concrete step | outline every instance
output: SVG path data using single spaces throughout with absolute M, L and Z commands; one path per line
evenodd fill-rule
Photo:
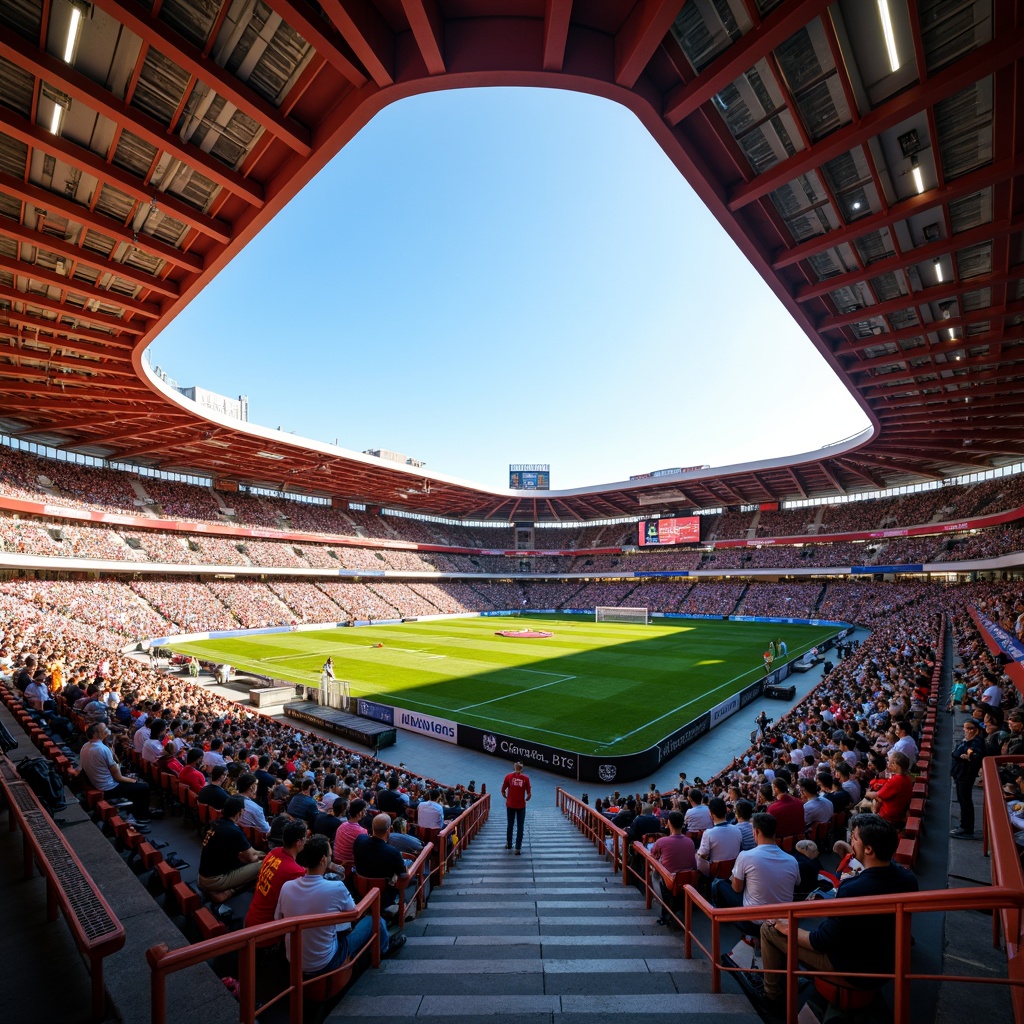
M 759 1024 L 750 1004 L 727 977 L 724 995 L 710 994 L 710 966 L 704 958 L 684 959 L 681 937 L 656 925 L 657 909 L 647 910 L 638 891 L 612 872 L 609 862 L 553 808 L 528 814 L 529 826 L 520 858 L 505 850 L 505 818 L 493 817 L 467 849 L 443 886 L 432 891 L 428 907 L 404 928 L 409 941 L 398 956 L 363 974 L 327 1017 L 328 1022 L 385 1019 L 391 1024 L 441 1018 L 461 1024 L 621 1024 L 622 1020 L 685 1015 L 688 1024 Z

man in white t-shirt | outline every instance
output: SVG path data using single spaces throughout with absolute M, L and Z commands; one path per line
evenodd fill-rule
M 696 857 L 698 870 L 705 876 L 709 875 L 712 864 L 735 860 L 741 851 L 743 840 L 743 834 L 737 826 L 726 822 L 727 808 L 725 802 L 721 797 L 713 797 L 707 805 L 713 821 L 712 827 L 704 831 Z
M 730 880 L 716 879 L 712 884 L 712 902 L 719 907 L 753 907 L 770 904 L 791 902 L 800 879 L 799 868 L 795 859 L 775 844 L 776 821 L 772 815 L 758 812 L 751 820 L 756 845 L 753 850 L 742 851 L 738 854 Z M 746 934 L 757 934 L 761 923 L 755 919 L 751 921 L 734 922 Z
M 704 794 L 700 789 L 692 788 L 688 796 L 690 807 L 685 813 L 685 828 L 687 832 L 701 832 L 712 827 L 713 823 L 711 814 L 704 802 Z
M 419 828 L 440 829 L 444 827 L 444 807 L 439 803 L 440 789 L 432 788 L 427 795 L 427 799 L 419 803 L 416 810 L 416 821 Z
M 104 742 L 111 734 L 106 724 L 99 722 L 89 726 L 86 733 L 88 741 L 83 745 L 79 755 L 80 764 L 88 781 L 93 787 L 102 791 L 106 800 L 124 798 L 133 801 L 132 816 L 134 823 L 144 826 L 149 822 L 150 786 L 132 776 L 127 776 L 122 773 L 112 751 Z
M 281 888 L 274 919 L 355 910 L 355 903 L 343 881 L 330 881 L 324 877 L 331 863 L 331 846 L 326 836 L 312 835 L 295 856 L 296 864 L 306 869 L 306 876 L 285 882 Z M 348 923 L 304 929 L 302 941 L 302 970 L 307 977 L 334 971 L 371 938 L 373 921 L 371 915 L 365 915 L 352 925 Z M 389 940 L 386 923 L 380 919 L 380 954 L 384 956 L 397 951 L 407 940 L 400 934 Z M 286 936 L 286 949 L 290 957 L 291 950 L 290 936 Z
M 893 744 L 892 751 L 904 753 L 912 766 L 917 763 L 918 757 L 918 747 L 910 732 L 908 723 L 903 719 L 895 721 L 895 729 L 898 737 L 897 741 Z

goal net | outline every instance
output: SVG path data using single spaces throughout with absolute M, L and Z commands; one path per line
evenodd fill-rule
M 648 624 L 649 620 L 648 607 L 613 607 L 597 606 L 595 610 L 595 622 L 611 622 Z

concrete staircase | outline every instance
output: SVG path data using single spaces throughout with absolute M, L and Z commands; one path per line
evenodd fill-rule
M 743 994 L 710 995 L 710 967 L 704 959 L 684 960 L 681 937 L 656 924 L 657 910 L 647 911 L 640 893 L 611 874 L 610 863 L 555 809 L 531 806 L 527 815 L 527 833 L 521 857 L 505 850 L 505 821 L 500 806 L 467 850 L 456 869 L 431 896 L 429 907 L 405 928 L 409 943 L 394 960 L 384 960 L 379 971 L 367 970 L 326 1020 L 333 1022 L 376 1019 L 401 1024 L 427 1018 L 460 1024 L 558 1024 L 613 1024 L 650 1018 L 686 1020 L 690 1024 L 760 1024 Z

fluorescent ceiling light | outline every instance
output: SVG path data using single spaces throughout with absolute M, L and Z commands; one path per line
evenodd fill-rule
M 912 169 L 912 174 L 915 186 L 918 194 L 922 194 L 925 191 L 920 166 L 916 164 Z
M 895 37 L 888 4 L 888 0 L 878 0 L 878 9 L 892 73 L 900 69 L 900 61 L 896 46 Z
M 280 461 L 286 457 L 280 454 L 262 450 L 255 453 L 257 457 L 259 457 L 271 460 Z
M 50 128 L 51 134 L 59 135 L 59 132 L 63 109 L 59 103 L 54 102 L 54 106 Z
M 70 63 L 72 59 L 80 30 L 82 22 L 82 11 L 76 6 L 72 6 L 70 22 L 63 57 L 64 63 Z
M 949 340 L 955 340 L 956 337 L 955 330 L 956 329 L 950 328 L 948 330 L 948 336 Z
M 940 260 L 936 259 L 934 262 L 937 280 L 940 284 L 944 281 L 944 277 L 942 265 Z

